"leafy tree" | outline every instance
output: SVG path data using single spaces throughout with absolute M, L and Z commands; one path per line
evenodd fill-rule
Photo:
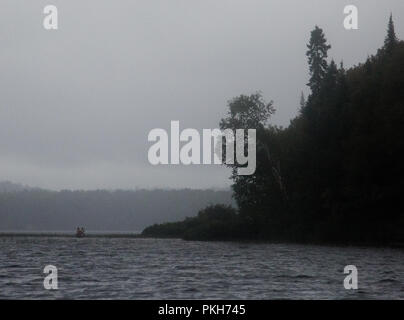
M 227 118 L 221 120 L 220 125 L 221 130 L 229 128 L 234 130 L 239 129 L 255 129 L 259 130 L 265 127 L 270 117 L 275 111 L 272 101 L 268 103 L 264 100 L 261 93 L 258 92 L 250 95 L 241 95 L 229 101 L 228 106 L 229 108 Z

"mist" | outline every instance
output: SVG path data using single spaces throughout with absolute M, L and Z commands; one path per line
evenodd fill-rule
M 343 27 L 345 1 L 295 0 L 261 1 L 257 0 L 197 1 L 173 0 L 167 1 L 91 0 L 53 1 L 59 12 L 59 30 L 47 31 L 42 27 L 44 1 L 2 0 L 0 6 L 0 121 L 0 179 L 54 190 L 69 189 L 122 189 L 167 187 L 176 188 L 225 188 L 229 186 L 230 171 L 222 166 L 152 166 L 147 159 L 148 147 L 147 134 L 154 128 L 168 129 L 171 120 L 178 120 L 186 128 L 216 128 L 227 111 L 227 101 L 235 96 L 260 91 L 268 101 L 273 100 L 277 111 L 270 123 L 286 126 L 297 113 L 301 91 L 307 93 L 308 68 L 305 54 L 310 32 L 316 24 L 322 27 L 332 47 L 328 56 L 338 62 L 344 57 L 344 67 L 350 67 L 364 60 L 381 46 L 390 12 L 399 17 L 404 17 L 403 1 L 385 0 L 382 8 L 376 0 L 350 1 L 359 8 L 359 30 L 347 31 Z M 402 37 L 403 19 L 396 19 L 397 34 Z

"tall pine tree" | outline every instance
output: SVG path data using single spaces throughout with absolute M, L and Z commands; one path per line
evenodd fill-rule
M 392 15 L 391 13 L 388 25 L 387 34 L 387 35 L 384 42 L 384 48 L 387 53 L 391 53 L 398 42 L 398 40 L 396 36 L 394 24 Z
M 321 86 L 321 83 L 326 73 L 327 68 L 328 64 L 327 65 L 328 50 L 332 47 L 328 44 L 322 29 L 315 25 L 315 29 L 311 32 L 311 36 L 309 44 L 307 46 L 308 50 L 306 54 L 308 58 L 309 67 L 310 73 L 310 79 L 308 85 L 310 87 L 313 94 L 317 94 Z

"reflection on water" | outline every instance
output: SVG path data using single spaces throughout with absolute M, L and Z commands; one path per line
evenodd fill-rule
M 0 298 L 5 298 L 120 299 L 321 299 L 404 299 L 404 251 L 396 249 L 331 247 L 321 246 L 207 242 L 189 242 L 174 240 L 104 238 L 23 237 L 0 237 Z M 48 291 L 43 288 L 43 267 L 50 264 L 58 267 L 59 291 Z M 359 270 L 359 291 L 348 291 L 343 288 L 344 266 L 354 264 Z

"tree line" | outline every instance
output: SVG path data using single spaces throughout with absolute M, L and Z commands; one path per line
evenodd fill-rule
M 348 69 L 328 58 L 329 45 L 322 29 L 317 26 L 312 30 L 306 53 L 310 72 L 308 84 L 311 92 L 306 99 L 302 93 L 298 114 L 285 129 L 269 124 L 270 117 L 275 111 L 272 102 L 266 102 L 260 93 L 239 96 L 229 102 L 228 116 L 220 121 L 220 129 L 257 129 L 257 161 L 255 174 L 251 176 L 238 176 L 235 171 L 237 164 L 232 165 L 233 195 L 237 204 L 237 209 L 224 205 L 210 206 L 199 212 L 198 216 L 181 222 L 150 226 L 142 233 L 147 236 L 162 236 L 204 240 L 217 239 L 241 239 L 306 242 L 387 243 L 404 241 L 404 208 L 402 197 L 404 180 L 404 42 L 397 39 L 392 16 L 390 18 L 384 44 L 375 55 L 369 56 L 365 62 Z

